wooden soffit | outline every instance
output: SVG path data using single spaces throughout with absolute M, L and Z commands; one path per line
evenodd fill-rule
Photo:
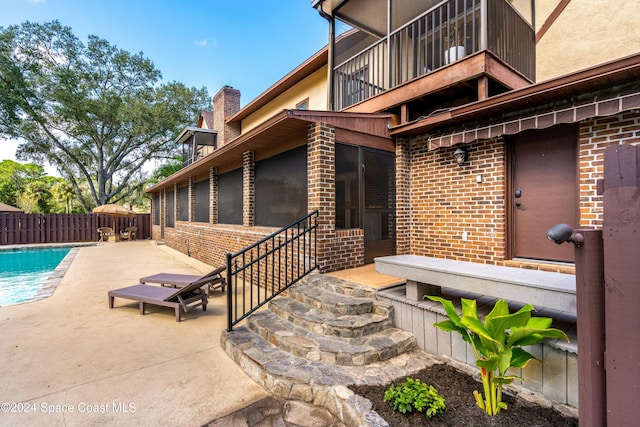
M 518 133 L 528 129 L 541 129 L 562 123 L 573 123 L 592 117 L 607 116 L 632 109 L 640 108 L 640 54 L 630 56 L 572 74 L 536 84 L 459 107 L 455 107 L 441 113 L 392 128 L 390 134 L 394 137 L 410 137 L 423 134 L 429 134 L 429 149 L 435 149 L 473 141 Z

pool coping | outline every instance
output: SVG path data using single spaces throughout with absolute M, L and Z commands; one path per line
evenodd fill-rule
M 81 247 L 96 246 L 95 242 L 81 244 L 74 243 L 54 244 L 41 244 L 19 245 L 8 245 L 0 248 L 0 252 L 12 250 L 50 248 L 70 247 L 70 250 L 60 262 L 48 278 L 44 282 L 38 291 L 30 299 L 16 303 L 0 305 L 0 307 L 8 307 L 42 300 L 51 296 L 55 291 L 58 285 L 68 270 L 78 251 Z

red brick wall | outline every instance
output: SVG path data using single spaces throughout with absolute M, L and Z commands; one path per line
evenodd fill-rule
M 411 141 L 410 201 L 411 217 L 408 228 L 410 235 L 410 253 L 422 255 L 494 264 L 504 259 L 505 251 L 504 237 L 505 233 L 505 218 L 504 205 L 505 185 L 504 144 L 500 141 L 493 140 L 468 144 L 469 160 L 462 166 L 458 166 L 453 157 L 454 147 L 427 152 L 426 137 L 419 137 Z M 468 242 L 462 242 L 462 232 L 467 232 Z M 476 183 L 476 176 L 482 174 L 482 183 Z M 406 238 L 398 236 L 401 242 Z
M 362 229 L 340 231 L 336 232 L 335 225 L 335 132 L 332 127 L 321 124 L 311 124 L 308 130 L 308 207 L 309 211 L 319 210 L 318 231 L 318 263 L 322 272 L 327 272 L 364 265 L 364 237 Z
M 213 129 L 218 132 L 217 141 L 218 147 L 221 147 L 241 134 L 240 122 L 226 124 L 226 119 L 240 110 L 240 91 L 229 86 L 223 86 L 213 99 Z
M 411 253 L 411 241 L 410 237 L 411 223 L 411 187 L 410 182 L 411 160 L 410 143 L 408 139 L 402 139 L 398 138 L 396 142 L 396 253 L 400 255 Z
M 308 161 L 308 211 L 319 210 L 317 239 L 318 259 L 321 271 L 326 272 L 359 266 L 364 263 L 364 233 L 362 229 L 335 230 L 335 133 L 332 127 L 320 124 L 309 126 Z M 244 225 L 215 224 L 216 212 L 215 195 L 217 191 L 215 169 L 210 170 L 212 205 L 212 223 L 207 224 L 176 221 L 175 228 L 165 228 L 164 241 L 168 246 L 214 266 L 221 265 L 225 260 L 226 253 L 233 253 L 260 240 L 276 230 L 276 228 L 252 226 L 253 222 L 254 201 L 253 176 L 254 161 L 252 152 L 245 152 L 244 157 Z M 153 238 L 160 241 L 160 227 L 153 228 Z
M 192 223 L 181 221 L 176 221 L 176 228 L 166 228 L 164 241 L 166 245 L 185 254 L 189 253 L 192 257 L 209 264 L 213 267 L 224 265 L 227 253 L 234 253 L 254 243 L 275 231 L 275 228 L 261 227 L 253 227 L 249 228 L 239 225 L 226 225 L 220 224 L 214 225 L 202 223 Z
M 572 272 L 572 268 L 527 262 L 506 260 L 506 218 L 505 197 L 506 169 L 505 146 L 501 139 L 478 141 L 468 145 L 469 161 L 460 168 L 453 160 L 454 147 L 427 151 L 426 140 L 428 135 L 410 139 L 410 189 L 406 185 L 405 141 L 398 141 L 396 153 L 397 180 L 398 252 L 493 264 L 500 264 L 557 271 Z M 586 228 L 599 228 L 602 224 L 602 197 L 596 194 L 597 181 L 604 178 L 603 161 L 605 147 L 615 144 L 640 144 L 640 112 L 634 111 L 607 117 L 584 120 L 580 125 L 578 156 L 579 156 L 580 226 Z M 463 242 L 461 236 L 465 230 L 468 234 L 468 242 Z M 476 183 L 477 175 L 482 175 L 482 183 Z
M 604 149 L 609 145 L 627 144 L 636 145 L 640 144 L 640 111 L 631 111 L 612 116 L 585 121 L 580 126 L 580 141 L 579 156 L 580 174 L 579 178 L 580 192 L 580 226 L 586 228 L 601 228 L 603 217 L 602 196 L 596 194 L 597 181 L 604 178 Z
M 248 151 L 243 154 L 243 225 L 249 227 L 254 225 L 255 215 L 255 168 L 254 151 Z

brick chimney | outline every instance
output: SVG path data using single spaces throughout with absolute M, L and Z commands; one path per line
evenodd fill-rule
M 240 91 L 229 86 L 223 86 L 213 98 L 213 129 L 217 131 L 217 144 L 220 148 L 233 139 L 240 135 L 240 122 L 227 124 L 226 119 L 236 113 L 240 110 Z

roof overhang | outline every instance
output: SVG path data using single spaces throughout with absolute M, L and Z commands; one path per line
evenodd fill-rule
M 341 135 L 348 135 L 348 139 L 357 141 L 366 139 L 373 140 L 377 148 L 389 150 L 394 145 L 389 133 L 390 114 L 347 113 L 306 110 L 283 110 L 249 131 L 243 134 L 206 156 L 193 163 L 144 191 L 153 192 L 188 180 L 190 176 L 207 176 L 211 167 L 222 168 L 232 165 L 241 165 L 244 153 L 248 151 L 254 151 L 258 159 L 261 153 L 276 154 L 306 143 L 309 123 L 321 123 L 333 126 L 336 130 L 336 140 Z
M 190 137 L 197 133 L 217 134 L 216 130 L 207 129 L 203 128 L 188 126 L 175 138 L 174 142 L 178 144 L 182 144 Z
M 636 90 L 628 87 L 636 85 L 640 91 L 640 53 L 571 74 L 511 91 L 483 100 L 452 108 L 446 111 L 408 123 L 393 127 L 389 133 L 394 137 L 410 137 L 428 133 L 437 133 L 441 132 L 462 134 L 470 127 L 474 127 L 480 122 L 508 120 L 512 117 L 534 111 L 541 106 L 554 106 L 559 109 L 568 105 L 578 106 L 587 97 L 590 101 L 604 91 L 614 94 Z M 594 109 L 593 116 L 610 115 L 622 110 L 640 108 L 640 96 L 628 95 L 625 102 L 619 101 L 619 108 Z M 462 142 L 459 138 L 450 138 L 450 143 L 440 143 L 434 148 L 449 146 Z M 571 117 L 567 116 L 566 121 L 580 121 L 580 117 L 575 114 Z
M 335 17 L 346 23 L 381 38 L 387 34 L 391 25 L 391 32 L 440 3 L 443 0 L 391 0 L 390 4 L 387 0 L 312 0 L 311 4 L 313 8 L 321 10 L 324 14 Z

